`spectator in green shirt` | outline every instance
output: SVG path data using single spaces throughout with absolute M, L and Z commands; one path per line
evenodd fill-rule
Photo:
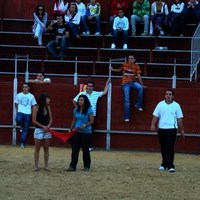
M 150 4 L 148 0 L 135 0 L 133 4 L 133 15 L 131 15 L 131 20 L 130 20 L 132 31 L 132 36 L 135 36 L 136 34 L 136 23 L 144 23 L 144 30 L 141 36 L 145 36 L 148 35 L 149 29 L 149 22 L 150 8 Z

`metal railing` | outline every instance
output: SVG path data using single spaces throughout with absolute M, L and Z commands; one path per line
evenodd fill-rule
M 28 67 L 29 59 L 28 55 L 23 57 L 19 56 L 16 55 L 15 59 L 15 69 L 13 85 L 14 90 L 13 95 L 13 124 L 11 125 L 1 125 L 0 128 L 9 128 L 9 127 L 13 129 L 13 133 L 12 144 L 16 146 L 16 128 L 20 128 L 16 126 L 15 117 L 16 119 L 16 112 L 14 102 L 15 97 L 17 93 L 17 88 L 18 80 L 17 82 L 18 69 L 17 71 L 18 66 L 17 65 L 18 61 L 26 62 L 26 66 L 25 73 L 22 74 L 25 76 L 25 80 L 27 80 L 29 75 L 29 71 Z M 147 132 L 133 131 L 127 131 L 119 130 L 115 131 L 111 129 L 111 113 L 112 113 L 111 109 L 111 105 L 112 101 L 111 102 L 112 94 L 112 83 L 110 82 L 108 87 L 107 104 L 107 123 L 106 130 L 95 130 L 95 132 L 102 132 L 106 133 L 106 150 L 110 150 L 110 143 L 111 141 L 110 134 L 118 133 L 133 134 L 144 134 Z M 112 66 L 112 64 L 119 64 L 123 63 L 125 60 L 124 58 L 122 59 L 110 59 L 109 62 L 105 62 L 108 64 L 108 70 L 109 68 L 108 74 L 103 78 L 108 77 L 113 78 L 120 77 L 121 79 L 121 76 L 112 76 L 111 73 L 110 66 Z M 74 61 L 74 74 L 69 75 L 74 78 L 74 85 L 77 85 L 78 79 L 80 76 L 78 73 L 78 66 L 79 62 L 77 56 Z M 179 64 L 176 64 L 176 60 L 174 60 L 174 64 L 172 65 L 174 68 L 174 74 L 172 75 L 176 76 L 176 67 Z M 176 78 L 175 76 L 174 82 L 172 82 L 172 87 L 176 87 Z M 53 129 L 62 130 L 62 128 L 56 127 Z M 67 76 L 67 74 L 62 74 L 62 76 Z M 198 134 L 194 134 L 195 137 Z M 32 60 L 33 62 L 36 60 Z M 37 61 L 42 61 L 40 60 L 39 60 Z
M 191 45 L 191 58 L 190 75 L 190 81 L 192 81 L 194 75 L 194 80 L 197 81 L 198 65 L 198 64 L 200 61 L 200 22 L 192 38 Z

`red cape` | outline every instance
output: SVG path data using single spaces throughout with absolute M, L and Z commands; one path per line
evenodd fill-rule
M 72 131 L 68 132 L 60 132 L 50 129 L 49 128 L 49 132 L 54 136 L 60 139 L 64 142 L 65 142 L 79 130 L 77 129 L 73 129 Z

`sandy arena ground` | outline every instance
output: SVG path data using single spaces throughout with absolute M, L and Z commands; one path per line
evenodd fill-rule
M 33 172 L 33 156 L 34 146 L 29 146 L 24 149 L 16 147 L 1 145 L 0 148 L 0 200 L 67 200 L 99 200 L 103 199 L 126 200 L 200 200 L 200 160 L 199 155 L 185 154 L 176 154 L 175 161 L 177 171 L 174 174 L 167 171 L 160 172 L 158 169 L 160 162 L 160 153 L 155 153 L 120 151 L 113 151 L 95 150 L 91 153 L 92 161 L 91 171 L 86 172 L 82 171 L 83 168 L 81 152 L 76 172 L 70 172 L 64 171 L 69 165 L 71 149 L 67 148 L 60 148 L 50 147 L 50 157 L 49 166 L 50 172 L 42 170 L 43 162 L 43 151 L 41 151 L 40 165 L 41 169 L 37 172 Z

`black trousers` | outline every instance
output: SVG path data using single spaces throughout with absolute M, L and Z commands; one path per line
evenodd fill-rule
M 162 158 L 162 163 L 163 167 L 168 168 L 174 168 L 174 150 L 176 139 L 177 133 L 177 129 L 158 129 L 158 137 L 160 145 Z
M 92 136 L 95 128 L 96 116 L 94 116 L 94 121 L 92 125 L 91 124 L 92 129 L 92 133 L 89 139 L 89 148 L 93 148 L 93 145 Z
M 75 169 L 77 169 L 76 168 L 78 161 L 78 160 L 80 149 L 82 149 L 83 155 L 83 161 L 84 167 L 90 168 L 91 160 L 89 149 L 89 145 L 91 134 L 81 133 L 78 132 L 74 134 L 70 140 L 70 141 L 72 148 L 71 159 L 70 166 Z

